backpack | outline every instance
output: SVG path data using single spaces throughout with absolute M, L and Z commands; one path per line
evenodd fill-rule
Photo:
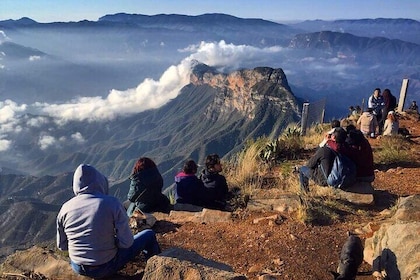
M 327 179 L 327 184 L 332 187 L 341 189 L 345 190 L 352 186 L 356 181 L 356 166 L 354 162 L 350 159 L 344 155 L 338 153 L 331 149 L 336 155 L 334 159 L 332 168 L 330 174 L 327 176 L 324 170 L 324 174 Z

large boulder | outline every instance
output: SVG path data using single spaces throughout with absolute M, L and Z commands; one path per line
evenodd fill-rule
M 144 273 L 143 280 L 159 280 L 163 279 L 180 280 L 217 280 L 221 279 L 232 280 L 247 280 L 245 276 L 235 273 L 230 266 L 207 259 L 194 252 L 178 248 L 171 248 L 161 253 L 160 255 L 154 256 L 147 261 L 146 267 Z
M 387 221 L 383 223 L 377 231 L 373 233 L 372 237 L 366 239 L 365 243 L 364 256 L 365 261 L 372 265 L 375 275 L 382 277 L 388 275 L 389 279 L 420 279 L 420 218 L 420 195 L 413 195 L 399 200 L 395 214 Z

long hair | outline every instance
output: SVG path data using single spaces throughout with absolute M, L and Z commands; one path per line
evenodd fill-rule
M 138 159 L 134 166 L 132 171 L 132 175 L 136 174 L 141 171 L 147 169 L 156 167 L 156 164 L 150 158 L 146 157 L 142 157 Z

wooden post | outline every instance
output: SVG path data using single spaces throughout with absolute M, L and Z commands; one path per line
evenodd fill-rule
M 309 104 L 311 103 L 305 102 L 303 105 L 302 112 L 301 129 L 301 136 L 305 136 L 306 134 L 306 129 L 308 118 L 309 108 Z
M 400 92 L 400 96 L 399 98 L 397 111 L 400 113 L 403 112 L 404 105 L 405 103 L 407 90 L 409 82 L 409 79 L 403 79 L 401 88 Z

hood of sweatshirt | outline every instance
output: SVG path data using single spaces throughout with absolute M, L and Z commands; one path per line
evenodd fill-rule
M 77 167 L 74 173 L 73 180 L 73 191 L 76 196 L 80 194 L 91 193 L 97 192 L 108 195 L 108 182 L 107 178 L 93 167 L 87 164 L 82 164 Z

